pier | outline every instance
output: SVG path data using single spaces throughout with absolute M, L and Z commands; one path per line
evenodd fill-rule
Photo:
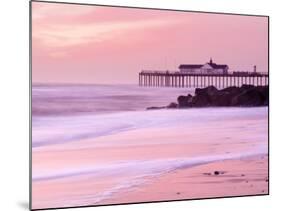
M 212 85 L 219 88 L 224 88 L 230 86 L 241 86 L 242 84 L 246 84 L 258 86 L 263 86 L 268 85 L 269 79 L 268 73 L 264 72 L 229 72 L 226 74 L 198 74 L 184 73 L 176 71 L 148 71 L 144 70 L 139 73 L 139 86 L 152 87 L 206 87 Z

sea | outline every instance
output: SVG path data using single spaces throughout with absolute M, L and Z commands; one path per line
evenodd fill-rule
M 100 85 L 70 84 L 32 84 L 32 170 L 33 208 L 40 208 L 81 206 L 103 204 L 123 192 L 133 191 L 139 187 L 162 175 L 181 168 L 189 168 L 207 163 L 231 159 L 238 159 L 249 156 L 267 154 L 268 146 L 268 107 L 244 108 L 203 108 L 147 110 L 146 107 L 157 106 L 165 106 L 172 102 L 176 102 L 179 95 L 195 94 L 193 88 L 140 87 L 136 85 Z

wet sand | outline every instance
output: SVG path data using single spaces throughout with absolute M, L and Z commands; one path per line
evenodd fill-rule
M 109 200 L 103 201 L 106 204 L 141 202 L 152 201 L 159 201 L 204 198 L 249 195 L 261 195 L 268 194 L 268 156 L 256 156 L 252 157 L 234 160 L 229 160 L 216 162 L 184 169 L 178 169 L 158 178 L 143 186 L 124 194 L 120 194 Z

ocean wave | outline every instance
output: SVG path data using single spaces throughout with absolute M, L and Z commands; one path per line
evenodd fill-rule
M 180 126 L 186 126 L 186 128 L 193 128 L 200 124 L 207 125 L 216 122 L 231 119 L 263 115 L 267 114 L 267 107 L 260 107 L 258 108 L 206 108 L 196 109 L 174 110 L 141 111 L 127 112 L 123 112 L 108 114 L 76 116 L 35 118 L 37 119 L 33 121 L 32 142 L 32 147 L 35 148 L 48 145 L 61 144 L 74 141 L 80 141 L 84 139 L 93 138 L 114 134 L 126 131 L 153 127 L 160 128 Z

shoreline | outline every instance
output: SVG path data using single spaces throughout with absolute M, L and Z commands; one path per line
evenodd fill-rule
M 243 196 L 268 195 L 269 182 L 268 177 L 268 154 L 261 154 L 242 158 L 229 160 L 217 161 L 191 167 L 187 167 L 179 168 L 151 178 L 143 182 L 137 183 L 133 186 L 129 188 L 125 186 L 120 189 L 113 190 L 104 195 L 102 194 L 97 198 L 93 198 L 89 201 L 84 201 L 84 206 L 91 205 L 98 206 L 108 204 L 126 204 L 152 202 L 160 202 L 181 200 L 204 199 Z M 72 188 L 78 186 L 74 182 L 73 185 L 61 187 L 71 191 Z M 82 205 L 78 202 L 73 201 L 72 207 Z M 57 206 L 63 207 L 63 205 L 55 200 L 53 203 Z M 101 183 L 97 186 L 95 185 L 92 187 L 101 188 L 105 185 Z M 34 208 L 39 207 L 43 207 L 34 204 Z M 51 184 L 49 185 L 54 185 L 58 183 Z M 91 187 L 93 184 L 89 183 Z
M 109 199 L 106 199 L 95 205 L 109 204 L 145 202 L 152 201 L 157 202 L 164 201 L 179 200 L 200 199 L 207 198 L 230 197 L 241 196 L 264 195 L 268 195 L 268 154 L 264 155 L 256 155 L 244 158 L 218 161 L 187 168 L 180 168 L 159 176 L 148 182 L 132 190 L 128 190 L 127 192 L 121 192 L 113 196 Z M 167 189 L 167 184 L 169 185 Z

